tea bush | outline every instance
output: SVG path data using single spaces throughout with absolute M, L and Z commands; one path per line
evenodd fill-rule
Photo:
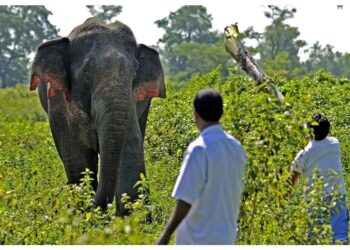
M 308 212 L 311 206 L 316 208 L 313 213 L 323 213 L 328 208 L 323 205 L 321 195 L 323 188 L 322 179 L 314 185 L 312 194 L 306 202 L 302 180 L 292 192 L 288 184 L 291 163 L 297 152 L 306 145 L 309 138 L 309 132 L 303 125 L 309 120 L 312 113 L 319 112 L 327 115 L 332 125 L 331 135 L 336 136 L 341 143 L 343 169 L 346 183 L 348 183 L 350 143 L 348 132 L 350 125 L 350 94 L 350 81 L 344 78 L 334 78 L 326 72 L 321 71 L 304 79 L 288 81 L 278 80 L 277 85 L 287 98 L 280 106 L 272 96 L 261 92 L 248 77 L 232 73 L 228 78 L 222 77 L 220 67 L 205 75 L 198 75 L 185 85 L 180 86 L 173 83 L 167 83 L 167 99 L 153 99 L 148 122 L 145 141 L 145 156 L 147 172 L 147 179 L 143 177 L 138 184 L 143 193 L 138 200 L 133 203 L 128 202 L 128 197 L 124 196 L 125 204 L 134 211 L 131 216 L 124 218 L 116 217 L 114 205 L 109 207 L 107 212 L 103 213 L 91 206 L 93 195 L 87 174 L 80 185 L 65 185 L 66 179 L 63 166 L 56 151 L 45 114 L 41 107 L 36 93 L 28 91 L 27 86 L 20 85 L 15 88 L 0 90 L 0 244 L 153 244 L 161 233 L 173 209 L 175 202 L 170 196 L 179 171 L 184 151 L 188 144 L 199 135 L 192 119 L 192 101 L 196 92 L 203 88 L 215 88 L 222 93 L 224 100 L 224 115 L 221 121 L 223 127 L 242 142 L 247 154 L 248 161 L 244 178 L 244 186 L 239 219 L 238 244 L 330 244 L 332 239 L 329 225 L 315 220 Z M 327 216 L 321 219 L 327 222 Z

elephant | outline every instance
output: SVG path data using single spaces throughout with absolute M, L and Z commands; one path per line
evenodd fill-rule
M 145 136 L 146 124 L 152 97 L 166 98 L 163 69 L 157 51 L 142 44 L 137 44 L 131 29 L 121 22 L 117 21 L 110 24 L 104 24 L 96 18 L 89 18 L 82 24 L 75 27 L 67 37 L 59 38 L 45 42 L 38 47 L 32 65 L 30 85 L 30 90 L 38 89 L 39 100 L 48 117 L 52 136 L 59 155 L 63 163 L 69 184 L 78 184 L 82 177 L 82 172 L 87 168 L 91 170 L 92 184 L 95 191 L 95 205 L 105 210 L 108 204 L 113 203 L 114 197 L 116 202 L 116 210 L 119 215 L 126 215 L 130 212 L 125 209 L 121 201 L 122 196 L 125 192 L 134 201 L 139 195 L 134 185 L 140 178 L 141 173 L 145 174 L 145 167 L 143 141 Z

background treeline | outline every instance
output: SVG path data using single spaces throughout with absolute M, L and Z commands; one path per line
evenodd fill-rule
M 264 14 L 270 22 L 262 33 L 256 32 L 252 26 L 241 32 L 243 41 L 251 45 L 247 48 L 253 56 L 259 59 L 264 69 L 270 76 L 291 79 L 311 74 L 321 69 L 329 72 L 335 77 L 341 76 L 350 77 L 350 54 L 336 51 L 332 45 L 321 46 L 318 42 L 310 46 L 300 38 L 300 34 L 297 27 L 290 26 L 287 21 L 295 16 L 297 12 L 296 8 L 274 6 L 270 5 Z M 162 19 L 155 21 L 156 26 L 165 31 L 163 37 L 159 38 L 158 43 L 154 45 L 160 52 L 167 79 L 178 82 L 185 82 L 198 73 L 205 73 L 219 65 L 223 65 L 223 71 L 227 74 L 234 63 L 223 47 L 223 33 L 212 29 L 212 17 L 205 7 L 200 5 L 188 5 L 180 8 Z M 45 6 L 0 6 L 0 87 L 13 86 L 17 83 L 28 83 L 30 59 L 36 49 L 42 42 L 56 37 L 59 31 L 55 25 L 49 22 L 48 16 L 52 14 Z M 92 16 L 96 16 L 107 23 L 115 20 L 122 11 L 122 6 L 96 6 L 88 5 L 87 7 Z M 300 59 L 300 53 L 304 53 L 303 60 Z
M 281 8 L 277 6 L 268 5 L 268 11 L 264 12 L 266 18 L 270 20 L 270 24 L 266 27 L 262 33 L 256 32 L 252 26 L 241 32 L 242 40 L 251 44 L 255 44 L 255 46 L 249 46 L 248 50 L 254 57 L 259 58 L 263 68 L 270 76 L 290 79 L 303 76 L 314 73 L 320 69 L 330 72 L 334 76 L 343 76 L 350 77 L 350 71 L 348 65 L 350 65 L 350 54 L 335 51 L 333 46 L 327 45 L 323 47 L 317 42 L 309 47 L 305 41 L 301 40 L 298 28 L 287 24 L 288 19 L 294 18 L 297 11 L 295 8 Z M 232 67 L 232 63 L 223 46 L 223 34 L 217 31 L 212 31 L 212 18 L 204 6 L 184 6 L 174 12 L 171 12 L 169 16 L 155 22 L 159 28 L 163 28 L 165 32 L 164 36 L 158 40 L 158 44 L 166 70 L 167 76 L 177 81 L 187 81 L 194 75 L 198 73 L 203 73 L 218 65 L 223 65 L 224 69 L 228 67 Z M 299 55 L 304 51 L 306 59 L 302 62 Z

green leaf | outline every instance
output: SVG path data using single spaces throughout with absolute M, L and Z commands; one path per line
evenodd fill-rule
M 313 121 L 309 124 L 312 126 L 319 126 L 319 123 L 317 121 Z

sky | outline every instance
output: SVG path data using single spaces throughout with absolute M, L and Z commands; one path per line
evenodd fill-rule
M 123 5 L 123 12 L 118 16 L 118 20 L 129 26 L 133 31 L 138 43 L 143 43 L 147 45 L 154 45 L 164 33 L 163 29 L 158 28 L 155 21 L 169 16 L 170 12 L 174 12 L 184 5 L 193 5 L 197 4 L 204 5 L 207 9 L 208 14 L 212 15 L 213 30 L 218 30 L 222 32 L 226 26 L 233 23 L 237 23 L 240 30 L 244 30 L 249 26 L 253 26 L 256 31 L 262 32 L 270 22 L 264 15 L 268 4 L 275 4 L 281 6 L 296 7 L 297 11 L 294 18 L 289 20 L 288 24 L 298 27 L 300 34 L 300 39 L 307 41 L 307 47 L 311 47 L 318 40 L 323 47 L 327 44 L 333 45 L 336 51 L 345 52 L 350 52 L 349 30 L 350 18 L 350 4 L 343 6 L 343 9 L 338 9 L 336 4 L 343 4 L 339 2 L 335 3 L 331 1 L 308 1 L 304 0 L 286 1 L 259 1 L 245 0 L 241 1 L 227 0 L 149 0 L 145 1 L 139 0 L 121 0 L 117 1 L 107 0 L 96 1 L 74 0 L 68 5 L 66 1 L 33 0 L 29 1 L 23 0 L 12 0 L 1 4 L 43 4 L 54 14 L 49 17 L 50 22 L 60 29 L 59 36 L 67 36 L 74 27 L 84 22 L 90 15 L 85 5 L 90 4 Z

